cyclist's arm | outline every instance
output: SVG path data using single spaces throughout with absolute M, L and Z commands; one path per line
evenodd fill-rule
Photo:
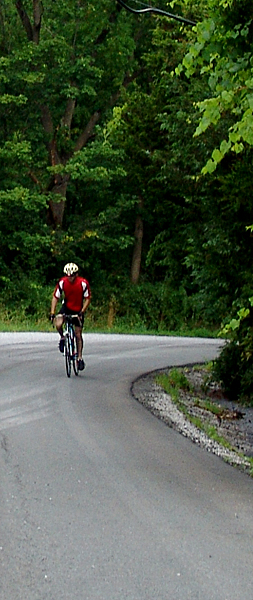
M 58 298 L 57 298 L 53 295 L 51 303 L 51 314 L 53 314 L 54 316 L 55 313 L 58 300 Z
M 63 292 L 63 280 L 59 280 L 59 281 L 54 290 L 51 303 L 51 314 L 55 314 L 55 312 L 58 300 L 60 299 Z
M 91 297 L 87 297 L 89 298 L 85 298 L 83 304 L 83 306 L 81 312 L 84 313 L 85 313 L 85 312 L 87 309 L 91 301 Z

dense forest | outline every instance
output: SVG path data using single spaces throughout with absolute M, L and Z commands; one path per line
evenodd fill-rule
M 226 378 L 227 365 L 241 364 L 232 385 L 246 393 L 253 387 L 252 331 L 253 261 L 253 201 L 252 188 L 253 162 L 253 6 L 251 0 L 198 0 L 158 1 L 157 8 L 184 17 L 186 22 L 159 14 L 130 12 L 115 0 L 0 0 L 0 230 L 0 309 L 4 320 L 18 313 L 21 318 L 41 319 L 49 310 L 52 289 L 66 262 L 75 261 L 90 282 L 94 298 L 89 313 L 90 324 L 100 326 L 118 324 L 160 332 L 176 331 L 199 326 L 217 329 L 223 323 L 226 335 L 232 334 L 233 356 L 222 358 L 218 375 Z M 132 9 L 140 9 L 144 4 L 129 0 Z

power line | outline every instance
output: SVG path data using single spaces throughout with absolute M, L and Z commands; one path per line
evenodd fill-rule
M 130 12 L 134 13 L 135 14 L 139 14 L 148 13 L 148 12 L 168 17 L 189 25 L 196 25 L 196 22 L 190 20 L 185 18 L 178 15 L 175 15 L 162 10 L 155 7 L 148 7 L 141 9 L 134 9 L 126 5 L 124 1 L 122 0 L 116 0 L 121 6 Z

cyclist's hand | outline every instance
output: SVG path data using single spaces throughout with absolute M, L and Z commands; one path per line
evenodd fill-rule
M 78 314 L 78 317 L 81 318 L 82 318 L 84 313 L 82 312 L 84 311 L 80 311 Z
M 53 323 L 55 318 L 55 314 L 51 313 L 49 317 L 49 319 L 53 325 Z

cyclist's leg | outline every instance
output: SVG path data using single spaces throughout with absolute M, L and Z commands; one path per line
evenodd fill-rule
M 60 336 L 63 337 L 63 328 L 64 318 L 65 314 L 68 314 L 68 312 L 66 308 L 65 303 L 63 303 L 57 315 L 56 315 L 54 323 L 55 323 L 55 326 Z
M 61 337 L 63 336 L 63 327 L 64 317 L 60 313 L 56 315 L 54 323 L 55 323 L 55 326 L 58 332 Z
M 63 326 L 64 320 L 65 308 L 64 304 L 63 304 L 58 314 L 56 315 L 55 320 L 55 326 L 60 336 L 59 347 L 60 352 L 63 353 L 64 351 L 64 345 Z
M 55 326 L 60 336 L 59 347 L 60 352 L 63 353 L 64 351 L 64 345 L 63 326 L 64 319 L 63 315 L 59 314 L 55 316 Z
M 82 359 L 83 343 L 82 331 L 82 327 L 76 325 L 75 328 L 76 337 L 77 341 L 78 359 Z
M 77 330 L 76 334 L 76 338 L 78 354 L 77 365 L 78 371 L 83 371 L 85 368 L 85 363 L 82 357 L 83 341 L 82 335 L 81 332 L 81 328 L 79 328 L 80 331 Z M 80 332 L 80 336 L 79 334 Z

